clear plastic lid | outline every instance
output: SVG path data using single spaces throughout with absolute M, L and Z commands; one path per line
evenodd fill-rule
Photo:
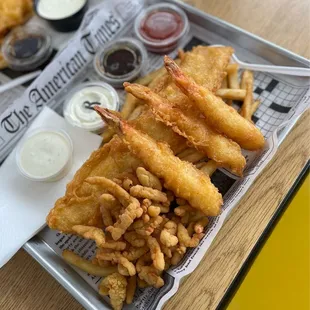
M 143 42 L 147 49 L 151 51 L 158 52 L 162 52 L 163 53 L 173 49 L 180 39 L 186 35 L 189 30 L 189 22 L 186 13 L 181 9 L 175 5 L 171 4 L 163 3 L 159 3 L 150 6 L 139 14 L 135 21 L 134 27 L 135 33 L 138 39 Z M 173 35 L 165 39 L 157 39 L 159 40 L 149 38 L 142 34 L 142 26 L 146 18 L 152 14 L 157 12 L 169 12 L 177 15 L 181 19 L 183 24 L 182 28 L 177 35 Z
M 46 30 L 34 25 L 27 25 L 22 27 L 18 27 L 12 30 L 10 34 L 7 36 L 2 45 L 2 50 L 3 56 L 10 68 L 19 71 L 30 71 L 36 68 L 44 63 L 50 56 L 52 52 L 51 37 L 47 35 Z
M 131 81 L 137 78 L 145 67 L 147 60 L 147 52 L 142 44 L 138 41 L 132 38 L 123 38 L 111 42 L 99 50 L 96 54 L 94 60 L 94 67 L 98 75 L 106 82 L 116 87 L 122 87 L 123 83 L 127 81 Z
M 119 109 L 119 98 L 115 88 L 104 82 L 86 82 L 77 86 L 67 94 L 63 108 L 63 113 L 66 120 L 72 125 L 96 133 L 101 133 L 105 125 L 101 118 L 93 108 L 93 106 L 97 105 L 116 111 Z

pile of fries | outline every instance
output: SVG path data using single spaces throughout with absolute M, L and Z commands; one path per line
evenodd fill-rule
M 92 261 L 86 260 L 67 250 L 63 252 L 64 259 L 69 263 L 78 267 L 88 273 L 94 275 L 104 277 L 99 286 L 99 294 L 104 295 L 109 295 L 113 309 L 121 309 L 124 302 L 131 304 L 137 286 L 141 288 L 152 286 L 159 288 L 165 284 L 161 274 L 170 267 L 178 264 L 186 253 L 186 249 L 198 246 L 199 242 L 204 235 L 204 230 L 208 223 L 208 217 L 203 213 L 193 208 L 183 199 L 178 198 L 170 191 L 165 189 L 160 179 L 143 167 L 138 167 L 135 174 L 129 174 L 121 179 L 110 180 L 103 177 L 90 177 L 85 181 L 99 186 L 107 192 L 99 196 L 100 208 L 104 225 L 103 229 L 96 227 L 80 225 L 73 226 L 73 231 L 78 235 L 95 241 L 97 246 L 96 255 Z M 200 169 L 209 176 L 216 169 L 215 163 L 211 161 L 200 165 Z
M 241 115 L 248 120 L 251 121 L 253 115 L 256 111 L 260 103 L 259 99 L 255 101 L 253 99 L 253 93 L 254 77 L 252 72 L 248 70 L 244 70 L 242 76 L 241 81 L 239 84 L 238 75 L 238 71 L 239 67 L 237 63 L 227 65 L 226 71 L 228 76 L 223 80 L 221 89 L 217 90 L 216 95 L 224 99 L 227 104 L 232 105 L 233 100 L 243 102 L 240 112 Z
M 215 48 L 198 46 L 190 52 L 179 51 L 179 58 L 175 61 L 166 56 L 164 60 L 165 66 L 132 84 L 124 83 L 128 96 L 120 114 L 100 107 L 94 108 L 109 127 L 102 136 L 106 144 L 92 154 L 90 158 L 80 169 L 67 187 L 66 195 L 58 200 L 46 220 L 51 228 L 78 235 L 95 241 L 97 246 L 96 255 L 90 262 L 67 250 L 62 253 L 65 260 L 90 274 L 104 277 L 99 286 L 99 294 L 110 297 L 112 309 L 122 309 L 124 303 L 132 303 L 136 289 L 151 286 L 159 288 L 164 285 L 163 272 L 181 261 L 187 249 L 197 247 L 204 234 L 209 221 L 208 217 L 220 215 L 223 199 L 210 178 L 218 167 L 224 167 L 241 177 L 246 161 L 240 149 L 257 150 L 264 146 L 264 138 L 250 119 L 260 103 L 253 100 L 253 73 L 245 69 L 239 82 L 237 64 L 228 64 L 233 51 L 231 47 Z M 234 100 L 243 101 L 241 108 L 238 112 L 231 106 Z M 210 71 L 203 77 L 204 65 Z
M 1 50 L 1 43 L 6 35 L 15 27 L 23 24 L 32 16 L 33 12 L 33 4 L 32 0 L 1 0 L 0 3 L 0 50 Z M 7 64 L 3 58 L 1 52 L 0 53 L 0 69 L 6 68 Z

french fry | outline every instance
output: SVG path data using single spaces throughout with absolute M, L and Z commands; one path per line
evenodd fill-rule
M 138 78 L 135 82 L 141 85 L 148 86 L 153 80 L 159 76 L 164 74 L 165 72 L 164 67 L 162 67 L 149 73 L 146 76 Z
M 206 157 L 206 155 L 196 150 L 194 151 L 196 152 L 192 152 L 194 153 L 188 155 L 183 158 L 182 159 L 182 160 L 187 161 L 193 163 L 195 163 Z
M 258 106 L 259 106 L 261 102 L 260 100 L 258 100 L 254 101 L 254 102 L 251 106 L 251 117 L 252 117 L 254 113 L 255 113 L 258 108 Z
M 126 298 L 126 302 L 127 304 L 131 304 L 133 300 L 136 289 L 137 283 L 137 278 L 135 274 L 134 276 L 132 276 L 128 279 L 127 283 Z
M 138 104 L 138 99 L 132 95 L 127 93 L 125 100 L 125 101 L 122 108 L 120 113 L 122 118 L 124 119 L 128 119 L 129 115 L 131 114 Z
M 183 49 L 179 49 L 178 52 L 178 58 L 182 61 L 184 59 L 185 55 L 185 53 Z
M 183 150 L 179 153 L 176 155 L 181 159 L 182 159 L 187 156 L 192 154 L 197 151 L 195 150 L 197 149 L 191 148 L 187 148 Z
M 245 98 L 246 94 L 246 90 L 240 89 L 219 89 L 218 91 L 217 89 L 216 96 L 222 97 L 220 98 L 225 99 L 230 99 L 234 100 L 243 101 Z
M 251 119 L 252 114 L 251 113 L 251 107 L 253 100 L 253 86 L 254 80 L 253 73 L 250 71 L 246 70 L 243 72 L 242 79 L 242 87 L 245 87 L 246 93 L 240 113 L 244 118 L 250 121 Z
M 102 143 L 106 143 L 110 141 L 115 133 L 114 129 L 110 127 L 106 127 L 105 126 L 104 131 L 101 135 L 102 139 Z
M 143 105 L 138 105 L 132 112 L 128 117 L 127 119 L 129 120 L 133 120 L 137 118 L 138 118 L 145 108 L 145 106 Z
M 109 267 L 102 267 L 98 265 L 93 264 L 92 262 L 82 258 L 78 255 L 73 252 L 68 250 L 64 250 L 62 254 L 63 257 L 66 262 L 72 265 L 77 267 L 82 270 L 92 275 L 103 277 L 105 277 L 117 271 L 117 267 L 113 266 Z
M 228 84 L 227 77 L 226 75 L 225 77 L 222 81 L 221 89 L 222 88 L 227 89 L 228 88 Z
M 205 174 L 211 177 L 214 172 L 215 172 L 217 168 L 217 164 L 213 160 L 209 160 L 208 162 L 203 164 L 199 169 Z
M 225 89 L 229 88 L 228 85 L 227 77 L 226 75 L 222 82 L 221 89 Z M 225 99 L 223 100 L 226 104 L 231 106 L 232 104 L 232 100 L 230 99 Z
M 158 83 L 159 79 L 163 77 L 165 75 L 167 75 L 165 67 L 164 66 L 152 72 L 143 77 L 138 78 L 135 82 L 136 83 L 141 85 L 148 86 L 151 88 Z M 128 119 L 137 107 L 137 106 L 141 104 L 141 101 L 132 95 L 128 93 L 127 94 L 125 100 L 125 101 L 121 110 L 120 114 L 123 119 Z M 108 142 L 112 137 L 114 133 L 114 130 L 110 130 L 110 133 L 106 132 L 108 133 L 102 135 L 104 141 L 102 142 Z M 182 61 L 179 58 L 175 60 L 178 64 Z M 135 119 L 133 118 L 131 117 L 131 119 Z
M 228 84 L 229 88 L 234 89 L 240 89 L 240 87 L 238 79 L 238 64 L 229 64 L 226 69 L 228 76 Z

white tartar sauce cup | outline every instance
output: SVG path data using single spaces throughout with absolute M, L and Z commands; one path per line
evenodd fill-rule
M 42 129 L 37 129 L 27 134 L 17 149 L 16 156 L 16 161 L 19 172 L 28 179 L 34 181 L 49 182 L 56 181 L 64 177 L 69 171 L 72 165 L 73 149 L 73 144 L 71 138 L 65 131 L 46 128 L 40 128 Z
M 101 118 L 93 108 L 96 105 L 116 111 L 119 109 L 119 98 L 117 93 L 113 87 L 106 83 L 102 82 L 87 82 L 79 85 L 72 90 L 67 96 L 64 104 L 63 113 L 65 118 L 71 125 L 96 133 L 101 133 L 103 130 L 105 125 Z

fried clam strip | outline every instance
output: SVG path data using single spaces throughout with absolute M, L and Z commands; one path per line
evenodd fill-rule
M 194 103 L 204 115 L 208 124 L 236 142 L 243 148 L 249 150 L 254 150 L 261 149 L 264 145 L 264 138 L 258 128 L 249 121 L 245 119 L 233 108 L 225 104 L 221 98 L 217 97 L 210 91 L 206 88 L 200 86 L 194 82 L 194 81 L 187 77 L 173 60 L 167 56 L 165 56 L 165 64 L 168 71 L 173 78 L 176 84 Z
M 100 210 L 102 215 L 102 219 L 105 226 L 107 227 L 113 225 L 113 221 L 111 213 L 111 210 L 119 207 L 119 203 L 115 197 L 109 194 L 103 194 L 99 197 L 100 205 Z
M 138 200 L 130 195 L 121 187 L 114 182 L 104 177 L 88 177 L 85 181 L 93 185 L 99 185 L 109 192 L 120 201 L 120 202 L 125 208 L 124 212 L 120 216 L 116 223 L 112 226 L 108 226 L 105 230 L 110 232 L 113 239 L 116 241 L 121 238 L 121 236 L 125 233 L 127 229 L 133 222 L 137 218 L 142 216 L 143 211 Z
M 165 266 L 164 254 L 162 252 L 159 244 L 155 237 L 149 236 L 147 239 L 147 243 L 150 249 L 151 255 L 152 261 L 153 259 L 153 264 L 155 268 L 161 271 L 163 271 Z
M 133 197 L 142 198 L 146 198 L 154 201 L 161 202 L 163 203 L 168 201 L 167 195 L 164 193 L 160 191 L 149 187 L 145 187 L 140 185 L 137 185 L 130 188 L 130 193 Z
M 207 156 L 215 161 L 221 166 L 228 168 L 233 172 L 241 175 L 245 165 L 246 161 L 241 152 L 241 149 L 239 145 L 233 141 L 218 133 L 209 126 L 204 119 L 195 114 L 185 113 L 166 99 L 155 93 L 148 88 L 137 84 L 124 83 L 125 89 L 137 97 L 145 101 L 150 107 L 156 118 L 172 128 L 177 133 L 188 139 L 193 145 L 196 148 Z
M 118 259 L 118 270 L 121 275 L 128 276 L 134 276 L 136 273 L 136 269 L 133 263 L 128 260 L 127 258 L 123 257 L 122 257 Z
M 124 239 L 134 247 L 144 247 L 146 243 L 145 239 L 135 231 L 128 231 L 130 232 L 125 232 L 124 237 Z
M 126 297 L 127 281 L 125 277 L 118 273 L 113 273 L 102 280 L 99 286 L 99 294 L 105 296 L 109 296 L 111 304 L 114 310 L 121 310 Z
M 162 185 L 159 179 L 154 175 L 142 167 L 138 167 L 136 170 L 136 173 L 139 180 L 142 186 L 149 187 L 157 190 L 162 191 Z
M 112 249 L 118 251 L 120 251 L 125 250 L 126 246 L 127 246 L 125 242 L 121 241 L 116 241 L 108 240 L 110 241 L 106 241 L 101 247 L 101 248 L 108 249 Z
M 211 183 L 210 178 L 205 175 L 189 162 L 181 161 L 178 157 L 174 156 L 168 145 L 156 141 L 147 135 L 135 129 L 107 110 L 95 105 L 95 110 L 99 113 L 105 122 L 112 127 L 114 126 L 119 136 L 126 142 L 133 153 L 144 162 L 150 171 L 158 177 L 164 180 L 166 188 L 173 191 L 175 195 L 188 201 L 192 207 L 202 211 L 205 215 L 214 216 L 219 214 L 223 202 L 222 197 L 215 186 Z
M 198 234 L 202 233 L 203 232 L 205 227 L 208 225 L 209 221 L 210 220 L 206 217 L 205 217 L 203 218 L 202 218 L 195 223 L 194 227 L 194 231 Z
M 177 245 L 178 243 L 178 238 L 175 236 L 177 231 L 177 225 L 176 223 L 172 221 L 168 221 L 165 225 L 163 230 L 161 231 L 160 236 L 160 241 L 164 246 L 168 247 L 172 247 Z
M 192 237 L 189 235 L 188 231 L 182 223 L 179 223 L 178 225 L 178 229 L 177 234 L 180 244 L 184 245 L 186 247 L 197 247 L 200 241 L 204 235 L 203 233 L 198 233 L 200 234 L 195 233 Z
M 163 286 L 164 284 L 164 280 L 160 277 L 160 273 L 162 273 L 154 267 L 152 266 L 143 266 L 142 265 L 141 270 L 138 274 L 139 278 L 142 280 L 143 280 L 150 285 L 156 287 L 154 288 L 159 288 Z
M 132 226 L 132 227 L 138 235 L 143 236 L 148 236 L 152 234 L 156 228 L 160 227 L 160 226 L 164 220 L 162 216 L 155 216 L 157 217 L 152 217 L 148 222 L 144 222 L 144 221 L 140 219 L 134 222 Z
M 105 235 L 102 229 L 96 227 L 80 225 L 76 225 L 72 227 L 73 232 L 81 236 L 86 239 L 94 240 L 96 243 L 97 247 L 102 247 L 105 243 Z

